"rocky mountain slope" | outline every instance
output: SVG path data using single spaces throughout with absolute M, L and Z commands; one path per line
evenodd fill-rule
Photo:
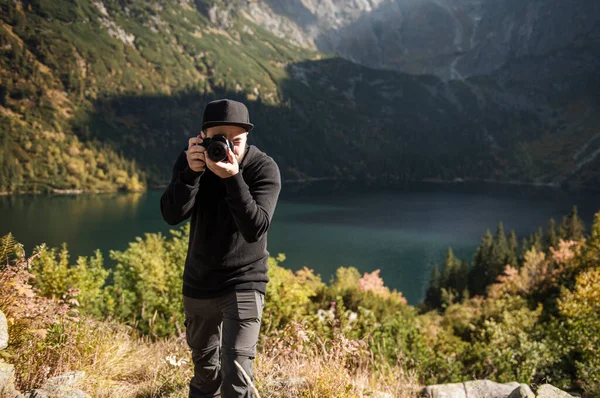
M 597 24 L 600 17 L 600 2 L 585 0 L 574 2 L 534 0 L 523 1 L 461 0 L 358 0 L 333 1 L 295 0 L 257 0 L 242 4 L 255 21 L 278 36 L 287 38 L 307 47 L 333 53 L 370 67 L 398 70 L 413 74 L 434 74 L 444 79 L 462 79 L 472 76 L 487 75 L 520 58 L 531 56 L 543 56 L 560 50 L 572 48 L 584 42 L 599 41 L 600 33 Z
M 391 70 L 377 69 L 311 50 L 310 27 L 316 14 L 343 30 L 354 14 L 334 2 L 307 3 L 306 11 L 296 12 L 295 2 L 185 1 L 83 1 L 79 3 L 1 0 L 0 5 L 0 124 L 0 137 L 5 144 L 0 151 L 0 191 L 25 192 L 64 189 L 102 190 L 109 189 L 139 189 L 145 183 L 156 185 L 168 182 L 174 157 L 192 135 L 197 134 L 204 105 L 213 98 L 228 97 L 247 102 L 256 129 L 249 138 L 279 161 L 284 178 L 346 178 L 376 181 L 482 179 L 595 187 L 598 182 L 600 165 L 599 92 L 600 43 L 593 34 L 562 48 L 520 56 L 486 69 L 494 73 L 451 80 L 433 75 L 416 76 Z M 388 3 L 355 2 L 355 8 L 375 13 Z M 290 15 L 305 25 L 274 24 L 289 20 Z

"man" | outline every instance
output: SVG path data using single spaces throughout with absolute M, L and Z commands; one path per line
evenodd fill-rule
M 247 136 L 253 128 L 246 106 L 240 102 L 225 99 L 209 102 L 204 111 L 201 136 L 189 139 L 187 150 L 182 151 L 175 163 L 171 181 L 161 198 L 161 210 L 164 221 L 174 226 L 191 216 L 190 236 L 183 278 L 183 299 L 187 342 L 192 351 L 194 374 L 190 382 L 189 398 L 217 397 L 253 397 L 254 395 L 234 361 L 241 365 L 250 378 L 254 380 L 252 361 L 255 357 L 267 283 L 267 233 L 274 213 L 281 187 L 280 173 L 276 162 L 255 146 L 247 144 Z M 227 148 L 227 158 L 217 162 L 211 160 L 201 142 L 220 134 L 233 143 L 234 149 Z

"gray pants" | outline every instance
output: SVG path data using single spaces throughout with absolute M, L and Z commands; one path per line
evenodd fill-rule
M 232 398 L 251 398 L 255 396 L 247 384 L 244 377 L 235 365 L 234 360 L 238 362 L 254 382 L 252 362 L 256 355 L 256 349 L 264 305 L 264 294 L 254 290 L 245 290 L 230 293 L 221 297 L 210 299 L 196 299 L 183 296 L 187 344 L 191 347 L 194 366 L 194 375 L 190 382 L 189 398 L 211 398 L 215 397 Z

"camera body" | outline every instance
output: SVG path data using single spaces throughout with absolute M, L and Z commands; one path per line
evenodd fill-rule
M 206 150 L 205 152 L 212 161 L 217 162 L 227 160 L 228 156 L 227 157 L 228 148 L 230 148 L 233 153 L 234 147 L 232 142 L 227 139 L 224 135 L 219 134 L 211 137 L 204 138 L 202 143 L 196 145 L 202 145 Z

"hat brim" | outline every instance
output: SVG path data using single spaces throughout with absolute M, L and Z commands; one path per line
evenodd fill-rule
M 202 125 L 202 130 L 204 130 L 211 127 L 228 125 L 237 126 L 244 128 L 247 132 L 249 132 L 253 129 L 254 125 L 251 123 L 244 123 L 221 121 L 216 121 L 212 122 L 207 122 Z

